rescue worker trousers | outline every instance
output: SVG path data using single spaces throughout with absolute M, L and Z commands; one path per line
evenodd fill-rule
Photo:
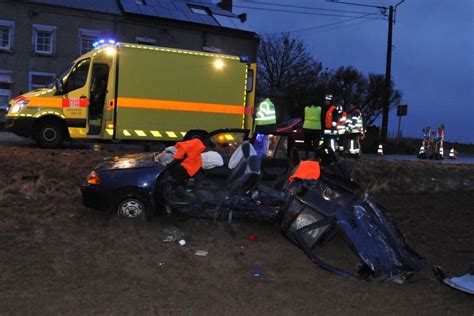
M 322 130 L 307 129 L 303 129 L 304 135 L 305 153 L 307 159 L 309 156 L 309 152 L 313 150 L 315 157 L 316 155 L 316 151 L 319 146 L 319 142 L 322 134 Z
M 345 147 L 345 153 L 347 153 L 351 155 L 355 155 L 360 154 L 360 147 L 361 149 L 360 142 L 360 133 L 349 133 L 346 140 Z

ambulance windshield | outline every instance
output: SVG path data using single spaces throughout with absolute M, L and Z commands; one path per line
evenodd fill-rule
M 74 65 L 75 64 L 70 64 L 70 65 L 65 68 L 65 69 L 58 78 L 62 81 L 60 82 L 64 84 L 67 78 L 67 77 L 71 71 L 71 70 Z

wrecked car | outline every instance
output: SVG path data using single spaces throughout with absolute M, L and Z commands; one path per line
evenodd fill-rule
M 280 129 L 272 134 L 257 133 L 251 141 L 247 140 L 248 130 L 216 130 L 204 138 L 177 143 L 158 153 L 147 153 L 107 159 L 98 165 L 89 175 L 82 187 L 83 203 L 87 206 L 105 210 L 110 214 L 137 219 L 149 219 L 156 213 L 175 214 L 231 221 L 235 218 L 263 219 L 279 225 L 284 236 L 304 251 L 310 260 L 322 268 L 343 276 L 374 277 L 402 282 L 425 265 L 425 260 L 406 243 L 404 237 L 388 219 L 382 207 L 366 194 L 351 178 L 351 172 L 344 160 L 338 160 L 330 149 L 321 148 L 315 160 L 300 161 L 298 149 L 292 147 L 287 134 Z M 355 272 L 350 272 L 329 263 L 319 255 L 319 249 L 326 247 L 335 238 L 342 239 L 357 257 Z

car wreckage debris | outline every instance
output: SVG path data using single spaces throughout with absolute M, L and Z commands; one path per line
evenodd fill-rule
M 462 292 L 474 295 L 474 262 L 469 267 L 467 273 L 463 274 L 465 275 L 450 277 L 446 277 L 443 269 L 439 266 L 433 266 L 433 272 L 440 282 L 452 288 Z
M 292 241 L 305 252 L 312 262 L 324 269 L 343 276 L 356 276 L 362 278 L 375 277 L 402 283 L 415 272 L 423 268 L 426 264 L 425 260 L 412 249 L 406 242 L 403 236 L 389 220 L 380 206 L 366 194 L 361 193 L 360 187 L 352 181 L 350 177 L 343 176 L 351 173 L 347 170 L 340 172 L 348 167 L 339 162 L 332 165 L 330 169 L 322 172 L 320 177 L 316 179 L 294 179 L 289 188 L 289 202 L 283 216 L 282 230 L 286 237 Z M 316 246 L 323 246 L 337 234 L 340 235 L 348 246 L 352 249 L 362 262 L 358 266 L 357 274 L 352 273 L 336 267 L 322 260 L 316 251 Z
M 257 235 L 255 234 L 250 234 L 247 236 L 247 240 L 252 241 L 256 241 L 257 239 Z
M 267 221 L 279 224 L 282 233 L 308 256 L 312 262 L 324 269 L 343 276 L 354 276 L 367 279 L 371 277 L 398 282 L 403 282 L 426 265 L 426 261 L 409 246 L 403 235 L 385 214 L 385 210 L 354 181 L 345 160 L 339 160 L 331 149 L 319 147 L 314 160 L 300 161 L 298 150 L 289 145 L 287 134 L 275 132 L 268 135 L 257 133 L 252 141 L 247 140 L 248 131 L 239 129 L 211 131 L 203 141 L 197 139 L 175 144 L 174 148 L 182 148 L 183 155 L 172 154 L 172 147 L 158 154 L 137 154 L 105 161 L 91 172 L 101 180 L 100 185 L 88 182 L 82 188 L 84 205 L 97 208 L 103 205 L 110 207 L 109 198 L 118 190 L 135 186 L 139 193 L 128 193 L 120 198 L 131 200 L 142 212 L 142 218 L 149 219 L 157 208 L 164 213 L 226 220 L 230 224 L 235 217 Z M 326 262 L 320 255 L 319 248 L 326 247 L 338 235 L 359 260 L 353 273 Z M 228 164 L 207 169 L 202 168 L 202 153 L 214 151 L 223 157 Z M 184 233 L 174 226 L 164 231 L 167 235 L 165 242 L 175 241 L 182 245 L 186 243 Z M 256 241 L 256 236 L 248 235 L 247 239 Z M 194 153 L 192 159 L 184 153 Z
M 204 250 L 196 250 L 195 255 L 200 256 L 206 256 L 208 255 L 208 251 Z
M 261 277 L 262 274 L 260 269 L 259 266 L 255 266 L 253 271 L 252 274 L 255 278 L 257 278 Z

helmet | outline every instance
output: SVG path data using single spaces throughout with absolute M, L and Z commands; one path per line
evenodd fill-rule
M 325 100 L 332 101 L 333 99 L 333 95 L 329 95 L 331 94 L 325 96 Z

